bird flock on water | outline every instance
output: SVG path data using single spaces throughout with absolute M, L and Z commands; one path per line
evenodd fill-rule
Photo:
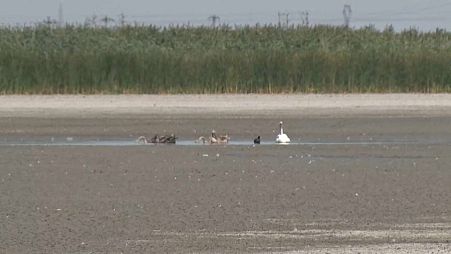
M 162 136 L 156 135 L 149 139 L 145 136 L 141 136 L 136 140 L 140 144 L 176 144 L 177 137 L 173 134 L 169 135 L 164 135 Z M 212 144 L 228 144 L 231 138 L 228 134 L 222 135 L 217 135 L 214 129 L 209 137 L 200 136 L 195 142 L 197 143 L 214 145 Z M 284 133 L 282 120 L 279 124 L 279 133 L 274 141 L 278 144 L 289 144 L 291 141 L 287 134 Z M 261 144 L 261 136 L 257 136 L 254 140 L 255 145 Z

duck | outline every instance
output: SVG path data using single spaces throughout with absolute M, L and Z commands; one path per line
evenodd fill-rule
M 158 142 L 156 143 L 171 144 L 175 144 L 176 142 L 177 137 L 173 134 L 169 135 L 160 136 Z
M 229 142 L 230 138 L 228 135 L 228 134 L 220 136 L 219 136 L 217 140 L 217 143 L 220 144 L 227 144 Z
M 206 144 L 207 143 L 207 139 L 203 136 L 200 136 L 195 142 L 195 143 L 199 143 Z
M 155 135 L 151 138 L 150 143 L 159 143 L 160 138 L 159 137 L 158 135 Z
M 149 142 L 149 140 L 144 136 L 140 136 L 137 140 L 136 142 L 140 144 L 148 144 Z
M 280 128 L 280 132 L 277 137 L 276 139 L 276 143 L 281 144 L 289 144 L 291 141 L 289 137 L 284 133 L 283 128 L 283 124 L 282 120 L 279 124 Z
M 212 144 L 226 144 L 229 142 L 230 138 L 228 135 L 229 134 L 218 136 L 215 131 L 216 130 L 212 130 L 211 136 L 208 138 L 202 137 L 204 136 L 199 137 L 196 143 L 200 143 L 207 144 L 205 143 Z
M 141 144 L 175 144 L 176 142 L 177 137 L 173 134 L 169 135 L 164 135 L 162 136 L 154 135 L 150 140 L 144 136 L 140 136 L 137 140 L 138 143 Z
M 211 142 L 211 143 L 216 144 L 227 144 L 229 142 L 230 138 L 227 133 L 226 135 L 217 136 L 215 130 L 212 130 L 212 133 L 210 138 Z
M 254 139 L 254 144 L 260 144 L 261 142 L 261 138 L 259 135 L 258 137 Z

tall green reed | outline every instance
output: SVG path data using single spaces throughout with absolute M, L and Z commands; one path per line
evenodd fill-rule
M 233 27 L 225 26 L 217 28 L 199 27 L 179 27 L 161 28 L 153 26 L 127 26 L 114 28 L 71 26 L 56 29 L 45 26 L 19 28 L 15 27 L 0 28 L 0 94 L 46 94 L 151 93 L 281 93 L 304 92 L 324 93 L 363 92 L 449 92 L 451 87 L 451 33 L 441 30 L 424 33 L 411 29 L 396 33 L 390 27 L 382 32 L 370 27 L 353 30 L 342 27 L 324 26 L 294 26 L 287 28 L 273 26 Z

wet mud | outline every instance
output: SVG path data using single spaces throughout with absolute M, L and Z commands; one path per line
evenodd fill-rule
M 259 116 L 201 116 L 193 114 L 165 116 L 138 115 L 87 117 L 0 117 L 0 144 L 22 141 L 24 145 L 0 145 L 0 252 L 9 253 L 245 253 L 414 253 L 451 252 L 451 127 L 451 116 L 422 117 L 386 116 L 339 116 L 321 117 L 292 115 L 279 120 L 275 115 Z M 152 145 L 55 146 L 27 145 L 31 141 L 78 142 L 82 140 L 99 140 L 129 142 L 142 135 L 173 134 L 188 143 L 213 130 L 231 135 L 232 140 L 249 143 L 238 145 Z M 272 145 L 280 120 L 284 120 L 285 131 L 298 145 L 280 146 Z M 267 144 L 254 146 L 250 143 L 259 134 Z

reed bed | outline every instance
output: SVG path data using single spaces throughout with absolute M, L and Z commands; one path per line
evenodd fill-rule
M 290 27 L 266 26 L 238 27 L 223 26 L 215 28 L 203 27 L 177 27 L 161 28 L 153 26 L 129 26 L 109 28 L 101 27 L 67 26 L 63 28 L 52 28 L 44 25 L 35 27 L 0 27 L 0 94 L 96 94 L 145 93 L 161 94 L 170 93 L 289 93 L 304 92 L 315 93 L 392 92 L 451 92 L 451 33 L 441 30 L 424 33 L 411 29 L 396 33 L 390 26 L 382 32 L 370 27 L 359 29 L 328 26 L 294 26 Z

